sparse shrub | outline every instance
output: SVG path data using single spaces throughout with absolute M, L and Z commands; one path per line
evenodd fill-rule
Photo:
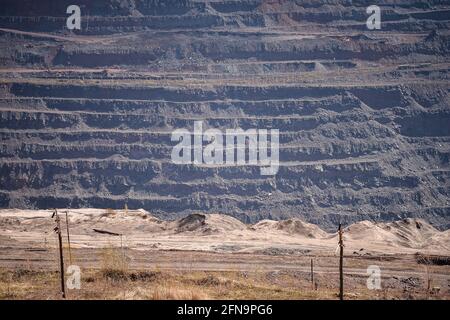
M 125 271 L 116 269 L 102 269 L 102 275 L 103 277 L 113 281 L 121 281 L 128 280 L 128 275 Z
M 221 284 L 222 282 L 221 280 L 216 277 L 212 275 L 207 275 L 207 276 L 197 280 L 194 282 L 198 285 L 207 286 L 217 286 Z
M 40 274 L 38 273 L 40 272 L 34 270 L 26 269 L 18 268 L 20 269 L 15 269 L 12 274 L 12 280 L 19 280 L 25 277 L 34 277 Z
M 429 255 L 425 255 L 417 253 L 415 256 L 418 264 L 431 265 L 450 265 L 450 257 L 445 256 Z
M 111 247 L 103 248 L 102 255 L 102 263 L 101 272 L 104 277 L 115 281 L 122 280 L 126 280 L 128 276 L 127 277 L 128 267 L 128 262 L 123 252 L 120 248 Z
M 160 272 L 145 271 L 142 271 L 138 272 L 134 272 L 129 274 L 129 279 L 132 281 L 146 281 L 151 282 L 149 281 L 154 281 L 159 278 L 160 278 L 161 274 Z

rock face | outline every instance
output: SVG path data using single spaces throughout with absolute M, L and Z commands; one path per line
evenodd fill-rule
M 422 218 L 441 229 L 450 228 L 450 182 L 449 33 L 450 3 L 439 1 L 416 2 L 399 0 L 377 1 L 381 9 L 381 30 L 368 30 L 366 25 L 368 1 L 265 1 L 261 0 L 167 1 L 119 0 L 77 1 L 81 9 L 81 30 L 69 31 L 66 27 L 66 9 L 73 1 L 4 0 L 0 20 L 0 75 L 0 208 L 96 207 L 101 208 L 143 208 L 161 218 L 176 218 L 192 213 L 225 213 L 247 223 L 268 219 L 299 218 L 333 231 L 339 221 L 348 224 L 361 220 L 392 221 L 401 218 Z M 232 166 L 178 165 L 171 162 L 171 131 L 180 128 L 193 130 L 194 120 L 202 120 L 205 128 L 280 129 L 280 167 L 276 176 L 262 176 L 256 166 Z

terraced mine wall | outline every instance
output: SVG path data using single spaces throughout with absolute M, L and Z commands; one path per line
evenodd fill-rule
M 367 1 L 106 1 L 79 1 L 83 17 L 81 30 L 70 31 L 65 28 L 66 8 L 73 1 L 5 1 L 0 18 L 0 137 L 0 208 L 96 207 L 101 208 L 143 208 L 162 218 L 174 218 L 194 212 L 226 213 L 246 222 L 293 217 L 299 217 L 333 231 L 338 222 L 349 223 L 361 220 L 389 221 L 407 217 L 422 217 L 441 229 L 450 227 L 449 173 L 450 121 L 448 68 L 450 2 L 379 1 L 382 12 L 382 30 L 370 31 L 365 25 Z M 275 176 L 261 176 L 258 166 L 234 166 L 176 165 L 171 160 L 173 130 L 181 128 L 193 129 L 194 121 L 200 121 L 207 128 L 276 129 L 280 131 L 280 168 Z

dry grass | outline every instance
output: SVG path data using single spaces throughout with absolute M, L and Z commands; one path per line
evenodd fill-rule
M 110 278 L 114 280 L 119 280 L 125 277 L 129 269 L 128 260 L 122 248 L 119 248 L 110 246 L 102 249 L 101 256 L 101 272 L 104 277 Z
M 293 272 L 243 271 L 192 271 L 130 270 L 126 268 L 113 268 L 109 267 L 98 269 L 82 268 L 81 290 L 68 290 L 68 299 L 108 299 L 169 300 L 184 299 L 194 300 L 207 299 L 225 299 L 236 300 L 255 299 L 259 300 L 274 299 L 337 299 L 337 288 L 333 285 L 338 280 L 324 275 L 316 275 L 319 286 L 318 290 L 313 290 L 307 275 Z M 55 271 L 32 271 L 28 269 L 0 269 L 0 299 L 59 299 L 59 273 Z M 356 280 L 346 278 L 346 299 L 426 299 L 427 295 L 423 289 L 419 288 L 406 292 L 400 288 L 374 291 L 366 288 L 364 283 L 365 279 Z M 448 299 L 448 295 L 443 292 L 439 295 L 431 296 L 432 299 Z
M 156 285 L 158 286 L 148 289 L 146 289 L 139 287 L 135 289 L 127 291 L 123 294 L 125 299 L 139 300 L 200 300 L 209 299 L 209 296 L 198 287 L 179 287 L 175 285 Z M 120 294 L 117 298 L 121 299 L 123 298 Z
M 197 287 L 185 289 L 173 287 L 169 287 L 159 286 L 153 292 L 151 298 L 155 300 L 201 300 L 209 298 L 201 289 Z

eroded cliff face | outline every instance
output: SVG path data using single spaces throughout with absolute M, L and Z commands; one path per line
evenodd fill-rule
M 450 2 L 379 1 L 382 14 L 382 30 L 366 30 L 368 1 L 132 1 L 78 1 L 82 12 L 82 29 L 72 32 L 65 28 L 67 6 L 73 1 L 9 1 L 4 1 L 0 18 L 0 94 L 0 207 L 22 208 L 85 207 L 112 208 L 143 208 L 163 218 L 173 218 L 193 212 L 226 213 L 249 223 L 268 218 L 298 217 L 332 230 L 339 221 L 346 223 L 367 219 L 387 221 L 405 217 L 422 217 L 441 229 L 450 227 L 449 173 L 450 133 L 449 85 L 448 76 Z M 202 120 L 205 128 L 280 129 L 280 167 L 276 176 L 262 176 L 256 166 L 220 166 L 176 165 L 171 160 L 171 132 L 178 128 L 193 129 L 194 120 Z

